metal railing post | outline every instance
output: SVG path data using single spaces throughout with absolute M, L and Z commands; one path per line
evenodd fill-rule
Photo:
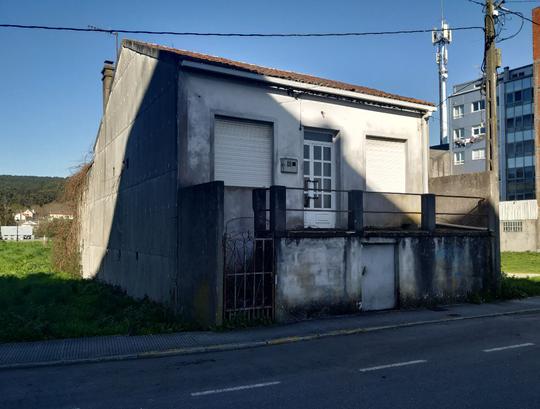
M 364 196 L 362 190 L 350 190 L 348 193 L 348 229 L 352 231 L 359 232 L 363 231 L 364 205 L 363 207 Z
M 427 231 L 431 232 L 435 230 L 436 226 L 436 194 L 422 194 L 421 199 L 421 229 Z
M 270 186 L 270 230 L 275 234 L 281 234 L 286 232 L 286 186 Z
M 266 231 L 266 189 L 257 188 L 252 190 L 252 203 L 254 215 L 254 232 L 258 233 Z

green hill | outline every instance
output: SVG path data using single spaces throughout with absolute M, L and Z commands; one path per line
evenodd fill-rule
M 22 207 L 41 206 L 54 201 L 61 200 L 64 188 L 66 182 L 66 178 L 56 177 L 20 176 L 4 175 L 0 175 L 0 205 L 11 207 Z

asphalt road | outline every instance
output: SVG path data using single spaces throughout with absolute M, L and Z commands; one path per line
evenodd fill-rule
M 436 324 L 254 349 L 142 360 L 0 371 L 0 408 L 82 408 L 380 408 L 540 408 L 540 315 L 522 315 Z

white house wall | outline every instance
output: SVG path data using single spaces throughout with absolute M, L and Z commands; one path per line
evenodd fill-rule
M 420 115 L 366 106 L 312 96 L 302 95 L 297 99 L 281 91 L 231 78 L 218 78 L 205 73 L 184 70 L 179 77 L 181 94 L 185 100 L 181 102 L 180 111 L 186 109 L 187 124 L 185 128 L 180 127 L 181 150 L 179 154 L 182 165 L 180 173 L 180 183 L 185 186 L 207 182 L 213 180 L 213 122 L 215 115 L 271 122 L 274 128 L 274 153 L 273 184 L 294 187 L 303 187 L 302 161 L 303 157 L 303 126 L 337 131 L 336 150 L 337 189 L 365 189 L 365 138 L 371 136 L 403 140 L 406 144 L 406 192 L 422 193 L 424 189 L 424 179 L 428 176 L 423 170 L 426 146 L 422 143 L 422 120 Z M 237 217 L 251 216 L 250 193 L 237 188 L 226 189 L 237 193 L 234 197 L 225 198 L 225 221 Z M 298 158 L 300 167 L 298 174 L 281 174 L 279 161 L 281 157 Z M 301 192 L 295 195 L 288 191 L 289 207 L 301 207 Z M 408 207 L 398 202 L 394 207 Z

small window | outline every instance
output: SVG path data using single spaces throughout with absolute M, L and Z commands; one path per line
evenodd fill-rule
M 464 139 L 464 128 L 457 128 L 459 129 L 454 129 L 453 133 L 454 135 L 454 140 Z
M 503 221 L 503 231 L 512 233 L 517 232 L 522 232 L 523 230 L 522 220 L 514 220 L 512 221 Z
M 472 150 L 472 160 L 484 160 L 485 158 L 485 150 L 483 149 L 475 149 L 477 150 Z
M 506 101 L 507 105 L 513 105 L 514 101 L 513 94 L 512 92 L 506 94 Z
M 464 163 L 464 152 L 455 152 L 454 155 L 454 164 L 457 165 L 463 165 Z
M 485 101 L 483 100 L 479 100 L 474 102 L 471 104 L 471 111 L 473 112 L 477 112 L 483 110 L 485 110 Z
M 472 129 L 472 136 L 478 136 L 485 135 L 485 125 L 483 124 L 479 124 L 481 125 L 473 126 Z
M 458 105 L 453 107 L 453 118 L 455 119 L 463 117 L 464 113 L 464 105 Z
M 523 90 L 523 101 L 526 102 L 531 102 L 532 100 L 532 93 L 533 89 L 532 88 L 528 88 Z

